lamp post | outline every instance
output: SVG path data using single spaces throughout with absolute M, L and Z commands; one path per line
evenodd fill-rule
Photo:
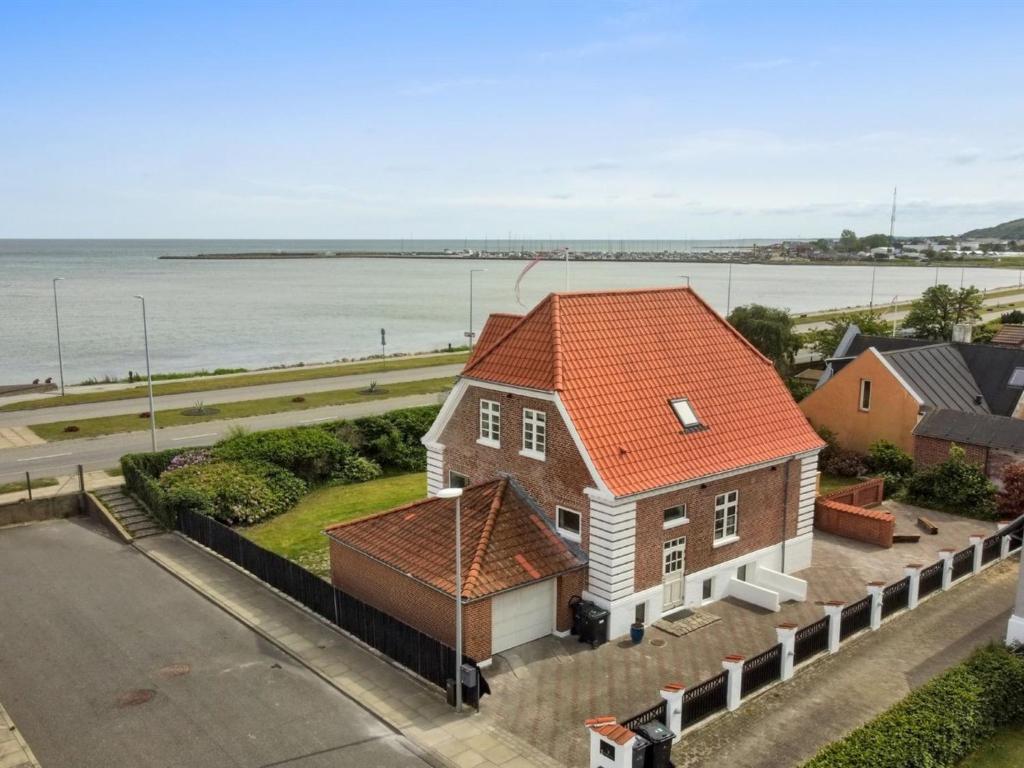
M 156 432 L 155 411 L 153 397 L 153 391 L 148 342 L 148 329 L 145 300 L 142 295 L 136 295 L 133 297 L 141 301 L 142 309 L 147 376 L 151 437 L 151 442 L 152 450 L 155 452 L 157 448 L 156 437 Z
M 690 275 L 678 275 L 679 278 L 687 280 L 686 281 L 687 288 L 688 287 L 690 287 L 691 281 Z
M 877 266 L 873 266 L 872 269 L 871 287 L 871 291 L 869 305 L 869 309 L 873 309 L 874 298 Z
M 474 345 L 475 334 L 473 329 L 474 317 L 473 309 L 474 293 L 474 274 L 488 271 L 483 268 L 470 269 L 470 282 L 469 305 L 469 330 L 467 334 L 469 341 L 469 345 L 471 349 Z
M 731 311 L 731 295 L 732 273 L 732 258 L 730 254 L 729 258 L 727 290 L 727 300 L 726 317 L 728 317 Z
M 462 659 L 463 655 L 462 610 L 461 538 L 461 496 L 464 490 L 460 488 L 449 487 L 440 490 L 437 495 L 441 499 L 455 499 L 455 636 L 455 677 L 456 711 L 461 713 L 463 708 L 462 695 Z
M 65 390 L 62 361 L 62 352 L 60 335 L 59 316 L 57 296 L 57 282 L 65 279 L 61 277 L 57 277 L 52 279 L 57 340 L 57 345 L 59 369 L 59 375 L 61 396 L 65 396 Z

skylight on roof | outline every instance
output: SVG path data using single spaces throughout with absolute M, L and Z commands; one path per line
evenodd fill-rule
M 1016 367 L 1012 373 L 1008 383 L 1009 386 L 1018 387 L 1024 387 L 1024 367 Z
M 687 398 L 682 398 L 671 401 L 671 406 L 677 417 L 685 429 L 695 428 L 700 426 L 700 422 Z

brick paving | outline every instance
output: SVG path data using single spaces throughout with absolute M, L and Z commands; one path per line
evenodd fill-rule
M 830 600 L 854 601 L 867 596 L 866 584 L 877 579 L 890 583 L 903 577 L 904 565 L 914 562 L 928 564 L 938 560 L 937 550 L 944 547 L 964 548 L 972 532 L 994 533 L 995 525 L 928 511 L 941 530 L 938 536 L 922 536 L 920 543 L 896 545 L 888 550 L 816 532 L 812 567 L 798 574 L 809 582 L 807 602 L 787 602 L 777 614 L 726 598 L 702 609 L 723 619 L 679 638 L 650 626 L 642 643 L 634 646 L 628 639 L 613 641 L 595 650 L 573 638 L 547 637 L 498 656 L 488 677 L 494 693 L 486 714 L 499 726 L 539 747 L 564 765 L 586 765 L 587 737 L 581 723 L 591 716 L 614 715 L 623 720 L 659 702 L 658 691 L 663 684 L 678 681 L 692 686 L 722 671 L 722 657 L 732 653 L 753 656 L 776 643 L 775 625 L 784 622 L 808 624 L 825 615 L 820 603 Z M 900 521 L 917 511 L 902 509 Z M 666 642 L 655 646 L 651 640 Z
M 0 703 L 0 768 L 39 768 L 39 764 L 28 745 L 24 740 L 2 705 Z

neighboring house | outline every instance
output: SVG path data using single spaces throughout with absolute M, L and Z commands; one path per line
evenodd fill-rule
M 983 463 L 990 468 L 990 477 L 997 478 L 1006 462 L 989 451 L 997 449 L 1002 457 L 1024 449 L 1024 444 L 1006 443 L 1008 434 L 1013 442 L 1020 439 L 1017 425 L 1009 424 L 1022 416 L 1024 387 L 1024 349 L 965 343 L 936 343 L 923 340 L 864 336 L 852 325 L 828 364 L 816 390 L 799 404 L 813 425 L 831 429 L 841 446 L 864 454 L 876 440 L 884 439 L 894 443 L 924 463 L 933 463 L 939 451 L 935 442 L 945 429 L 962 438 L 970 434 L 976 443 L 964 442 L 986 452 Z M 934 412 L 945 414 L 925 422 L 921 419 Z
M 684 606 L 695 607 L 731 594 L 778 597 L 797 580 L 781 575 L 810 565 L 818 451 L 822 446 L 770 362 L 689 288 L 551 294 L 525 316 L 491 315 L 478 344 L 424 442 L 428 451 L 428 494 L 452 484 L 477 488 L 505 475 L 514 478 L 567 547 L 578 546 L 587 564 L 581 595 L 610 610 L 610 637 L 625 634 L 633 621 L 649 623 Z M 569 595 L 559 585 L 523 603 L 521 623 L 532 627 L 519 641 L 561 630 Z
M 963 449 L 968 460 L 981 466 L 988 477 L 1001 486 L 1003 471 L 1007 465 L 1024 461 L 1024 420 L 995 415 L 982 415 L 946 410 L 935 410 L 924 416 L 914 429 L 914 459 L 919 466 L 930 466 L 944 461 L 948 458 L 950 447 L 955 444 Z
M 1008 346 L 1018 348 L 1024 347 L 1024 325 L 1005 324 L 1001 326 L 990 342 L 995 345 Z

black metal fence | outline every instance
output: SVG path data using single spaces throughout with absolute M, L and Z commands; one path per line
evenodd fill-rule
M 843 608 L 841 612 L 840 640 L 844 640 L 853 634 L 870 626 L 871 620 L 872 598 L 868 596 Z
M 181 533 L 229 560 L 268 584 L 428 681 L 442 688 L 455 672 L 455 651 L 433 638 L 340 590 L 285 558 L 260 547 L 229 528 L 206 516 L 187 510 L 178 513 L 177 528 Z M 464 662 L 473 663 L 470 659 L 464 657 Z
M 829 623 L 831 619 L 827 616 L 798 630 L 795 635 L 794 663 L 798 664 L 826 650 L 828 646 Z
M 941 588 L 942 584 L 943 576 L 944 561 L 941 560 L 925 568 L 920 572 L 919 589 L 919 598 L 923 598 Z
M 952 561 L 952 579 L 955 580 L 973 572 L 973 560 L 975 548 L 972 545 L 954 554 Z
M 667 703 L 663 700 L 658 704 L 643 712 L 633 717 L 622 722 L 623 726 L 634 732 L 640 726 L 657 720 L 664 724 L 667 724 Z
M 1003 536 L 998 533 L 985 539 L 982 543 L 982 565 L 987 564 L 998 558 L 1000 554 Z
M 884 588 L 882 594 L 882 619 L 886 618 L 896 612 L 908 607 L 910 593 L 909 589 L 910 585 L 910 577 L 905 578 L 889 585 Z
M 768 684 L 780 679 L 782 668 L 782 644 L 778 644 L 764 652 L 745 661 L 742 668 L 741 685 L 741 696 L 745 696 Z
M 727 706 L 727 696 L 728 672 L 723 672 L 705 681 L 691 689 L 687 689 L 684 694 L 682 712 L 682 727 L 685 728 L 701 721 L 719 711 Z

